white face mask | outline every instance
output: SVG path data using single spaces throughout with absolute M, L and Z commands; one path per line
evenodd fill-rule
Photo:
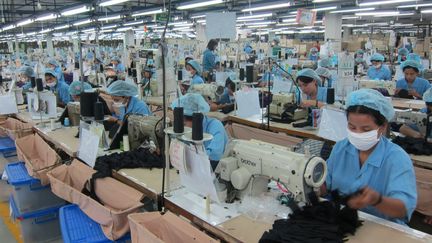
M 113 102 L 113 105 L 112 106 L 115 113 L 120 116 L 120 115 L 124 114 L 126 105 L 121 102 Z
M 47 86 L 51 88 L 56 86 L 56 82 L 51 82 L 53 83 L 47 83 Z
M 374 65 L 376 69 L 378 69 L 383 65 L 381 64 L 378 64 Z
M 359 150 L 362 151 L 366 151 L 373 147 L 374 146 L 379 142 L 380 138 L 378 138 L 378 129 L 367 132 L 359 133 L 355 133 L 347 129 L 348 133 L 348 139 L 351 144 Z

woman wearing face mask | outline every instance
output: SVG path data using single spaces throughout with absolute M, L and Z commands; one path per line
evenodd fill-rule
M 47 64 L 47 68 L 54 70 L 55 73 L 58 78 L 58 82 L 65 82 L 64 76 L 62 71 L 61 66 L 56 60 L 52 58 L 52 59 L 49 60 Z
M 394 117 L 394 110 L 391 102 L 376 90 L 368 89 L 363 89 L 350 93 L 347 101 L 348 137 L 336 143 L 327 162 L 328 172 L 325 188 L 329 191 L 337 190 L 344 195 L 352 195 L 346 204 L 352 208 L 361 210 L 367 213 L 401 224 L 408 223 L 416 205 L 417 196 L 415 175 L 412 162 L 408 154 L 400 147 L 392 142 L 384 136 L 389 122 Z
M 201 84 L 205 83 L 204 82 L 203 78 L 200 76 L 201 72 L 201 68 L 198 62 L 194 60 L 190 60 L 186 65 L 186 70 L 189 72 L 190 76 L 192 79 L 190 83 L 190 85 Z
M 222 157 L 224 153 L 226 145 L 228 142 L 228 137 L 223 125 L 220 121 L 214 118 L 211 118 L 204 115 L 203 124 L 203 132 L 210 134 L 214 137 L 212 140 L 204 142 L 204 144 L 207 154 L 209 157 L 211 165 L 214 170 Z M 185 126 L 192 127 L 192 119 L 193 113 L 205 113 L 209 112 L 210 108 L 208 104 L 202 95 L 195 93 L 188 93 L 180 98 L 180 102 L 177 98 L 171 105 L 172 109 L 176 107 L 183 107 L 184 111 L 184 118 Z
M 422 99 L 424 92 L 431 87 L 430 82 L 422 78 L 418 77 L 421 68 L 421 64 L 413 60 L 408 60 L 403 62 L 400 67 L 404 74 L 404 78 L 398 80 L 396 84 L 396 88 L 395 95 L 405 98 L 411 98 L 413 97 L 417 99 Z M 402 93 L 408 93 L 408 96 L 402 94 Z M 405 90 L 404 92 L 400 91 Z
M 57 99 L 57 105 L 61 107 L 65 107 L 68 102 L 70 102 L 71 96 L 70 98 L 69 90 L 69 86 L 64 82 L 59 82 L 57 77 L 57 73 L 54 70 L 50 69 L 46 69 L 45 72 L 45 80 L 46 84 L 52 92 L 56 95 Z
M 384 56 L 378 53 L 375 53 L 370 59 L 371 63 L 372 61 L 372 66 L 369 67 L 367 74 L 368 77 L 373 80 L 385 80 L 387 81 L 392 79 L 391 72 L 387 65 L 383 65 L 384 60 Z
M 22 88 L 24 91 L 28 91 L 31 87 L 31 78 L 36 76 L 35 75 L 33 68 L 32 68 L 28 66 L 24 66 L 19 69 L 18 73 L 20 77 L 19 81 L 17 82 L 17 86 Z
M 107 120 L 110 122 L 115 122 L 120 125 L 123 121 L 126 114 L 152 115 L 147 105 L 136 97 L 138 93 L 137 87 L 130 83 L 122 80 L 117 80 L 108 88 L 108 92 L 111 96 L 113 100 L 113 104 L 114 114 Z
M 203 56 L 203 71 L 206 72 L 210 72 L 215 68 L 216 60 L 216 54 L 213 52 L 215 51 L 218 44 L 218 41 L 214 39 L 212 39 L 208 42 L 207 49 L 204 51 Z
M 321 87 L 321 79 L 315 71 L 311 69 L 308 68 L 301 70 L 298 74 L 296 81 L 298 85 L 302 92 L 306 95 L 306 99 L 301 101 L 301 106 L 305 108 L 314 107 L 319 108 L 325 105 L 325 103 L 327 100 L 327 87 Z

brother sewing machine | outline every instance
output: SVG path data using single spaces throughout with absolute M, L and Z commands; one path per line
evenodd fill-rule
M 291 123 L 291 122 L 303 119 L 307 119 L 308 115 L 308 110 L 299 108 L 296 101 L 296 97 L 295 93 L 280 93 L 276 94 L 273 94 L 272 99 L 270 106 L 270 117 L 276 120 L 279 120 L 283 122 Z

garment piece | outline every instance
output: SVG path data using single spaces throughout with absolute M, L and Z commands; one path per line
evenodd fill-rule
M 393 141 L 394 143 L 399 145 L 401 147 L 408 153 L 418 155 L 432 155 L 432 145 L 424 140 L 423 138 L 402 137 L 397 136 Z
M 398 89 L 402 89 L 406 90 L 413 89 L 418 93 L 421 95 L 423 95 L 428 89 L 432 87 L 428 80 L 418 77 L 416 77 L 416 78 L 412 84 L 409 84 L 406 80 L 405 78 L 398 80 L 396 84 L 396 88 Z
M 203 123 L 203 132 L 213 135 L 213 139 L 204 143 L 205 148 L 210 160 L 215 161 L 219 161 L 222 157 L 225 151 L 225 148 L 228 142 L 228 137 L 224 127 L 222 123 L 217 119 L 204 116 Z
M 210 71 L 215 67 L 216 61 L 216 56 L 214 52 L 209 49 L 206 49 L 203 54 L 203 61 L 202 63 L 203 67 L 203 71 Z
M 368 77 L 373 80 L 383 80 L 388 81 L 392 79 L 391 72 L 388 66 L 384 64 L 383 63 L 379 69 L 375 68 L 377 67 L 371 66 L 369 68 L 367 74 Z
M 337 190 L 344 195 L 349 195 L 354 193 L 367 186 L 381 194 L 382 196 L 400 200 L 404 203 L 406 210 L 406 216 L 403 218 L 392 218 L 385 215 L 378 211 L 375 207 L 369 206 L 360 210 L 368 213 L 401 224 L 406 224 L 409 220 L 415 208 L 417 199 L 416 184 L 413 166 L 410 157 L 402 148 L 395 144 L 385 137 L 381 137 L 375 148 L 363 165 L 360 168 L 359 156 L 359 152 L 347 139 L 337 142 L 332 151 L 330 157 L 327 161 L 328 172 L 326 180 L 326 184 L 327 190 Z

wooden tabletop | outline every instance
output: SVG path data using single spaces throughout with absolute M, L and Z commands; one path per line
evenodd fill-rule
M 417 111 L 425 107 L 425 102 L 421 100 L 404 99 L 398 98 L 392 98 L 392 103 L 394 107 L 394 108 L 401 109 L 411 109 L 415 111 Z
M 38 134 L 42 136 L 46 140 L 52 143 L 56 147 L 62 150 L 66 153 L 72 158 L 77 157 L 77 153 L 79 148 L 79 140 L 76 136 L 78 133 L 78 127 L 63 127 L 58 129 L 52 130 L 38 126 L 35 126 L 34 128 Z
M 410 154 L 410 156 L 414 164 L 415 165 L 429 169 L 432 169 L 432 156 L 424 155 L 414 155 Z

